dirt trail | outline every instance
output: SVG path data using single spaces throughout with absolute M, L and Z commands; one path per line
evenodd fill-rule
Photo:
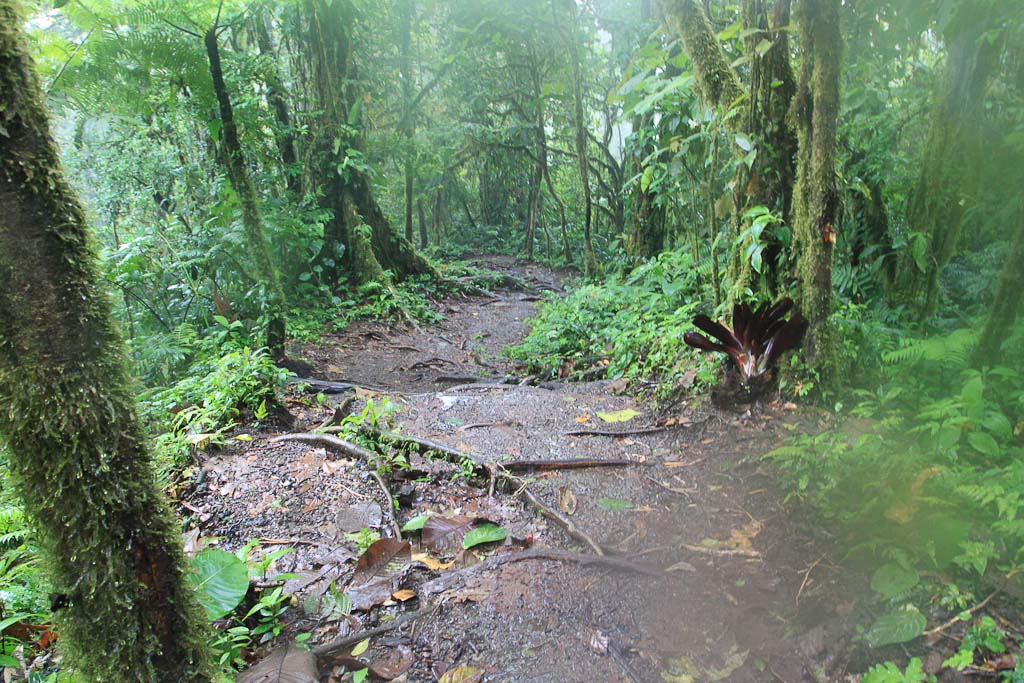
M 643 464 L 625 467 L 545 472 L 530 475 L 525 484 L 547 507 L 559 511 L 613 556 L 668 571 L 658 578 L 607 567 L 538 559 L 508 563 L 465 574 L 432 598 L 433 612 L 373 640 L 366 661 L 390 657 L 409 667 L 398 680 L 428 683 L 455 666 L 479 667 L 485 681 L 530 681 L 550 683 L 843 680 L 844 650 L 836 646 L 846 627 L 831 584 L 837 576 L 828 556 L 784 512 L 756 457 L 778 444 L 794 414 L 768 408 L 753 417 L 678 406 L 668 415 L 654 415 L 651 404 L 614 393 L 612 382 L 468 387 L 470 380 L 523 374 L 501 357 L 501 350 L 523 336 L 539 290 L 559 288 L 556 275 L 543 268 L 491 257 L 486 265 L 511 272 L 531 283 L 535 291 L 507 291 L 444 303 L 445 322 L 420 331 L 361 322 L 298 353 L 317 366 L 318 378 L 383 387 L 398 407 L 393 430 L 428 438 L 491 460 L 631 458 Z M 299 592 L 307 614 L 291 626 L 297 631 L 312 631 L 318 643 L 418 608 L 417 599 L 340 619 L 324 618 L 323 597 L 332 580 L 344 587 L 359 552 L 344 533 L 366 526 L 387 526 L 374 502 L 375 483 L 362 468 L 313 445 L 268 442 L 269 432 L 210 457 L 204 464 L 205 479 L 188 498 L 203 536 L 222 536 L 230 549 L 252 538 L 296 547 L 275 569 L 301 574 L 289 587 Z M 400 504 L 398 523 L 422 513 L 475 515 L 502 525 L 510 535 L 503 548 L 476 548 L 476 555 L 522 551 L 522 545 L 593 553 L 507 487 L 488 495 L 488 482 L 451 481 L 452 467 L 413 459 L 414 470 L 431 474 L 430 481 L 402 479 L 397 471 L 388 484 Z M 309 393 L 290 401 L 301 431 L 319 425 L 347 395 L 332 395 L 321 405 Z M 474 560 L 470 552 L 433 553 L 457 564 L 432 571 L 419 565 L 400 584 L 413 590 Z M 671 418 L 676 422 L 664 431 L 619 436 L 565 434 L 574 430 L 632 430 Z M 605 423 L 597 415 L 627 409 L 640 412 L 628 422 Z M 356 408 L 367 398 L 381 397 L 361 390 Z

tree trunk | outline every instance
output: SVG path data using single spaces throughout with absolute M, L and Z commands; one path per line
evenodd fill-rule
M 422 197 L 417 200 L 418 217 L 419 221 L 420 245 L 420 249 L 426 249 L 428 245 L 428 236 L 425 212 Z
M 183 579 L 184 560 L 177 521 L 156 482 L 135 408 L 136 387 L 126 373 L 125 346 L 113 323 L 109 299 L 98 283 L 100 278 L 92 237 L 87 234 L 83 211 L 63 176 L 37 77 L 19 29 L 23 21 L 9 0 L 0 0 L 0 253 L 0 432 L 9 450 L 11 472 L 29 518 L 35 526 L 42 555 L 56 594 L 66 596 L 65 605 L 54 614 L 68 658 L 86 679 L 116 683 L 204 683 L 211 680 L 203 621 L 193 593 Z
M 978 168 L 983 164 L 984 144 L 982 133 L 986 90 L 1002 49 L 1002 40 L 989 41 L 984 34 L 993 27 L 996 6 L 986 0 L 971 0 L 961 4 L 944 35 L 947 53 L 942 89 L 934 104 L 919 177 L 909 207 L 909 225 L 911 232 L 925 236 L 928 241 L 925 273 L 919 271 L 909 248 L 903 260 L 904 290 L 907 294 L 925 293 L 919 309 L 923 318 L 934 314 L 939 300 L 939 275 L 956 251 L 962 233 L 966 210 L 976 202 L 979 174 L 964 173 L 965 169 Z
M 336 282 L 341 275 L 340 260 L 344 260 L 350 267 L 349 275 L 355 283 L 376 280 L 385 270 L 400 279 L 413 275 L 435 273 L 428 262 L 416 253 L 413 244 L 395 232 L 374 198 L 365 170 L 360 167 L 364 146 L 361 130 L 361 98 L 354 85 L 357 81 L 351 32 L 355 21 L 355 11 L 350 0 L 306 0 L 304 5 L 308 27 L 310 58 L 321 112 L 319 130 L 314 145 L 314 173 L 322 207 L 330 210 L 332 217 L 325 226 L 324 242 L 319 259 L 323 264 L 336 264 L 328 269 L 329 277 Z M 353 131 L 337 139 L 335 132 L 343 130 Z M 364 250 L 362 240 L 369 240 L 371 252 Z
M 587 154 L 588 131 L 584 114 L 583 91 L 583 82 L 580 53 L 582 46 L 578 36 L 579 28 L 578 10 L 576 0 L 566 0 L 570 19 L 569 30 L 569 44 L 572 54 L 571 59 L 573 82 L 575 136 L 575 145 L 580 176 L 584 197 L 584 267 L 587 275 L 596 275 L 599 269 L 592 241 L 593 206 L 589 178 L 589 162 Z
M 1008 256 L 1000 277 L 998 287 L 987 323 L 980 338 L 975 358 L 975 366 L 982 367 L 998 364 L 1001 359 L 1002 348 L 1021 308 L 1021 293 L 1024 289 L 1024 216 L 1024 205 L 1018 211 L 1018 225 Z
M 242 212 L 243 227 L 256 264 L 258 276 L 262 282 L 269 320 L 265 342 L 273 355 L 283 356 L 286 332 L 285 320 L 282 315 L 285 299 L 275 267 L 271 259 L 270 251 L 263 228 L 255 191 L 247 168 L 222 70 L 217 37 L 217 27 L 212 27 L 204 37 L 214 91 L 218 102 L 224 157 L 230 182 L 238 197 Z
M 717 36 L 702 6 L 693 0 L 662 0 L 662 5 L 667 21 L 682 38 L 687 52 L 693 65 L 696 84 L 701 94 L 711 106 L 720 106 L 728 110 L 744 92 L 739 80 L 722 53 Z
M 267 100 L 273 110 L 279 129 L 274 131 L 276 141 L 284 168 L 284 173 L 288 190 L 296 195 L 301 195 L 301 177 L 297 165 L 298 158 L 287 99 L 277 67 L 271 66 L 266 76 Z M 252 21 L 258 46 L 261 54 L 269 57 L 272 64 L 276 64 L 276 56 L 267 26 L 268 17 L 263 13 L 259 13 Z
M 836 240 L 835 220 L 838 201 L 835 179 L 836 124 L 838 111 L 841 38 L 839 27 L 839 0 L 801 0 L 799 7 L 799 33 L 802 62 L 798 88 L 790 114 L 798 136 L 797 178 L 794 193 L 794 234 L 801 305 L 810 325 L 805 346 L 807 359 L 826 383 L 835 374 L 834 333 L 829 322 L 833 299 L 831 275 L 833 247 Z
M 399 0 L 400 37 L 400 73 L 403 105 L 402 124 L 402 132 L 405 138 L 404 161 L 405 237 L 411 244 L 414 240 L 413 223 L 414 180 L 415 164 L 415 125 L 412 107 L 412 78 L 410 58 L 411 46 L 411 25 L 414 9 L 412 0 Z

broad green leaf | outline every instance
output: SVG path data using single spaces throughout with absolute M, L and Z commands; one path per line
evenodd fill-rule
M 1000 456 L 1001 450 L 996 440 L 989 434 L 985 432 L 970 432 L 967 437 L 970 446 L 982 454 L 993 458 Z
M 417 531 L 422 529 L 426 522 L 429 518 L 430 514 L 421 514 L 409 520 L 402 528 L 403 532 Z
M 224 616 L 237 606 L 245 596 L 249 586 L 248 570 L 244 562 L 231 553 L 218 548 L 207 548 L 196 555 L 191 563 L 193 571 L 188 574 L 189 581 L 197 591 L 198 600 L 206 611 L 209 619 L 213 620 Z
M 925 617 L 915 609 L 893 612 L 883 616 L 874 623 L 866 634 L 866 640 L 873 649 L 886 645 L 908 642 L 920 636 L 925 630 L 927 623 Z
M 885 599 L 890 599 L 896 596 L 904 594 L 919 583 L 919 574 L 915 571 L 906 569 L 895 563 L 888 563 L 876 570 L 871 581 L 871 588 Z
M 490 542 L 495 542 L 504 540 L 507 536 L 506 530 L 498 525 L 487 523 L 474 528 L 466 534 L 463 540 L 463 548 L 468 549 L 477 545 Z
M 644 171 L 641 177 L 640 183 L 641 191 L 646 192 L 650 186 L 653 176 L 654 166 L 647 166 Z
M 641 414 L 640 412 L 632 409 L 623 409 L 623 410 L 608 412 L 598 412 L 597 415 L 602 421 L 611 423 L 624 422 L 632 419 Z

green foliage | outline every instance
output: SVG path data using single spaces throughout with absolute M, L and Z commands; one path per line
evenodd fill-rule
M 862 683 L 923 683 L 936 680 L 933 676 L 927 676 L 924 672 L 921 660 L 913 657 L 908 664 L 906 670 L 902 672 L 893 662 L 888 662 L 874 666 L 861 678 Z
M 266 418 L 268 406 L 277 402 L 276 393 L 287 381 L 288 371 L 278 368 L 265 350 L 252 351 L 247 346 L 227 352 L 219 358 L 198 362 L 191 367 L 188 375 L 169 387 L 144 393 L 141 402 L 143 413 L 153 429 L 159 433 L 154 442 L 155 455 L 165 468 L 183 467 L 192 447 L 223 444 L 227 431 L 233 428 L 244 411 L 258 419 Z
M 972 664 L 976 655 L 997 654 L 1006 652 L 1007 648 L 1003 641 L 1006 637 L 1006 632 L 998 626 L 992 617 L 984 616 L 968 630 L 957 653 L 943 662 L 943 666 L 951 667 L 961 670 Z
M 625 276 L 611 276 L 604 284 L 584 284 L 573 289 L 563 298 L 549 295 L 524 341 L 509 351 L 510 356 L 527 362 L 531 371 L 554 377 L 567 367 L 571 368 L 570 376 L 596 376 L 658 379 L 666 389 L 671 389 L 695 363 L 695 353 L 683 344 L 682 335 L 692 328 L 691 319 L 698 310 L 703 292 L 701 279 L 687 252 L 675 251 L 664 253 Z

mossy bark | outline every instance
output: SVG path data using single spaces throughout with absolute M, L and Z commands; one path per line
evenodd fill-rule
M 221 138 L 223 145 L 223 157 L 227 168 L 229 180 L 238 197 L 242 212 L 242 221 L 249 247 L 256 262 L 258 276 L 264 288 L 269 317 L 266 339 L 267 346 L 275 356 L 283 356 L 286 332 L 285 320 L 282 313 L 285 303 L 285 298 L 264 231 L 255 191 L 246 163 L 239 138 L 232 105 L 223 76 L 216 25 L 206 33 L 205 44 L 213 87 L 218 103 L 221 126 Z
M 925 273 L 919 270 L 909 248 L 902 261 L 902 291 L 910 295 L 922 294 L 918 307 L 923 318 L 935 313 L 939 300 L 939 276 L 954 254 L 964 229 L 965 213 L 977 200 L 979 174 L 964 171 L 982 166 L 985 152 L 984 130 L 985 92 L 1002 50 L 1002 39 L 990 40 L 984 35 L 997 24 L 998 4 L 987 0 L 970 0 L 960 4 L 943 35 L 947 49 L 945 69 L 941 87 L 933 107 L 919 177 L 910 202 L 909 213 L 909 230 L 928 237 Z
M 666 17 L 666 21 L 681 37 L 693 65 L 696 84 L 701 94 L 710 105 L 728 108 L 743 95 L 742 85 L 722 53 L 717 36 L 702 5 L 692 0 L 662 0 L 662 9 Z
M 842 43 L 839 26 L 839 0 L 801 0 L 798 13 L 801 66 L 797 92 L 793 100 L 790 116 L 798 137 L 797 176 L 793 202 L 793 222 L 799 292 L 802 311 L 810 323 L 804 354 L 825 382 L 833 378 L 836 370 L 835 353 L 835 334 L 830 323 L 833 301 L 831 270 L 836 233 L 835 225 L 838 199 L 835 177 L 836 136 L 839 101 L 840 56 Z
M 330 210 L 332 217 L 324 227 L 324 242 L 319 259 L 334 281 L 342 275 L 342 261 L 349 267 L 348 276 L 357 283 L 377 280 L 385 270 L 400 279 L 413 275 L 434 274 L 433 268 L 415 249 L 411 242 L 395 232 L 377 203 L 365 171 L 359 167 L 364 149 L 364 141 L 361 133 L 360 94 L 355 87 L 357 79 L 351 33 L 355 22 L 355 9 L 350 0 L 306 0 L 303 6 L 307 25 L 309 59 L 313 66 L 314 87 L 321 113 L 317 134 L 312 143 L 314 159 L 311 171 L 311 184 L 317 191 L 322 207 Z M 355 240 L 364 240 L 361 224 L 371 227 L 370 243 L 373 253 L 367 254 Z
M 1000 362 L 1003 348 L 1006 338 L 1014 324 L 1021 308 L 1021 293 L 1024 289 L 1024 221 L 1024 207 L 1018 211 L 1018 223 L 1010 251 L 1000 277 L 997 291 L 995 295 L 987 323 L 982 333 L 975 356 L 975 365 L 981 367 L 994 365 Z
M 0 406 L 0 432 L 10 452 L 11 473 L 36 532 L 46 567 L 56 592 L 67 596 L 67 604 L 54 615 L 69 662 L 90 680 L 114 683 L 200 683 L 212 680 L 204 639 L 204 621 L 192 592 L 183 579 L 184 560 L 178 524 L 163 493 L 158 489 L 135 408 L 135 390 L 126 372 L 124 343 L 114 325 L 109 302 L 100 282 L 94 246 L 86 228 L 82 209 L 63 176 L 35 72 L 19 29 L 23 21 L 10 0 L 0 0 Z

